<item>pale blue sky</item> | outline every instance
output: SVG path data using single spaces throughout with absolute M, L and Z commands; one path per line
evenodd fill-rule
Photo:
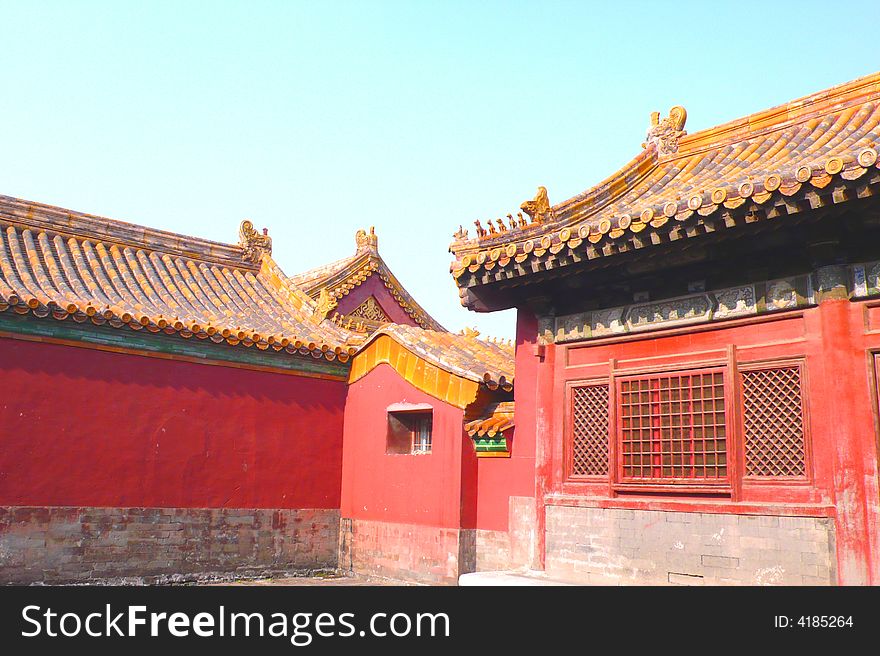
M 513 313 L 478 315 L 461 309 L 449 271 L 448 245 L 458 225 L 508 214 L 544 184 L 553 204 L 585 190 L 638 154 L 652 111 L 685 105 L 691 133 L 880 69 L 880 1 L 801 0 L 790 2 L 295 2 L 70 2 L 0 2 L 2 93 L 0 97 L 0 193 L 231 243 L 243 217 L 270 228 L 276 261 L 291 274 L 353 253 L 355 230 L 375 224 L 383 256 L 410 292 L 448 329 L 476 324 L 485 334 L 513 337 Z

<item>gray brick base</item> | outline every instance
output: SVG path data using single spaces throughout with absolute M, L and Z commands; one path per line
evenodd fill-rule
M 549 576 L 585 583 L 720 585 L 729 584 L 764 585 L 827 585 L 836 583 L 835 537 L 833 519 L 819 518 L 695 513 L 549 506 L 547 510 L 546 538 L 547 542 L 546 567 Z
M 346 518 L 342 518 L 340 522 L 339 543 L 339 570 L 371 577 L 433 585 L 456 585 L 460 574 L 474 571 L 476 555 L 476 538 L 474 529 L 450 528 Z
M 510 554 L 510 538 L 508 532 L 477 529 L 475 533 L 476 541 L 475 571 L 494 571 L 511 569 Z
M 339 511 L 324 509 L 248 509 L 0 507 L 0 583 L 151 582 L 187 581 L 215 577 L 245 577 L 305 573 L 336 568 Z
M 475 571 L 493 571 L 527 569 L 533 566 L 536 546 L 535 534 L 536 512 L 534 497 L 523 497 L 511 496 L 509 500 L 508 523 L 509 531 L 476 529 L 476 548 Z

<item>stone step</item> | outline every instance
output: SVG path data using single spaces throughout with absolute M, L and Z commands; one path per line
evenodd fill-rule
M 576 584 L 555 579 L 548 578 L 544 572 L 531 570 L 527 571 L 489 571 L 464 574 L 459 577 L 459 586 L 570 586 Z

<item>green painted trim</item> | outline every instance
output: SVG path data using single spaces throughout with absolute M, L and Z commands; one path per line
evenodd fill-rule
M 507 453 L 509 450 L 506 439 L 502 434 L 492 438 L 486 436 L 480 437 L 472 437 L 474 444 L 475 451 L 478 453 L 495 452 L 500 452 Z
M 318 360 L 309 356 L 293 355 L 283 351 L 261 351 L 255 347 L 248 348 L 219 344 L 193 337 L 186 339 L 173 335 L 132 330 L 126 326 L 117 328 L 107 325 L 94 325 L 90 321 L 80 324 L 68 319 L 60 321 L 53 318 L 42 319 L 28 315 L 19 315 L 8 311 L 0 313 L 0 331 L 47 338 L 75 341 L 91 344 L 165 354 L 209 361 L 227 362 L 245 366 L 265 367 L 294 372 L 317 374 L 347 379 L 351 363 L 331 362 L 324 359 Z

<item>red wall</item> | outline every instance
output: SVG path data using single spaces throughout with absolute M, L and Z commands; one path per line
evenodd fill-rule
M 338 508 L 340 491 L 344 382 L 103 352 L 97 350 L 0 338 L 0 505 L 26 505 L 275 508 Z
M 578 498 L 597 499 L 600 506 L 693 511 L 745 513 L 764 511 L 769 514 L 835 516 L 838 553 L 838 580 L 844 584 L 880 583 L 880 499 L 878 493 L 877 405 L 873 353 L 880 351 L 880 302 L 855 303 L 844 300 L 827 300 L 815 308 L 768 317 L 739 320 L 707 326 L 672 329 L 639 336 L 624 336 L 571 344 L 549 345 L 536 374 L 524 376 L 517 360 L 517 433 L 523 435 L 520 395 L 538 395 L 536 423 L 538 438 L 540 496 L 550 503 L 578 503 Z M 732 499 L 704 500 L 673 494 L 615 496 L 607 481 L 590 483 L 565 480 L 566 385 L 573 381 L 608 379 L 612 360 L 619 375 L 645 368 L 700 367 L 707 362 L 726 363 L 732 345 L 738 365 L 786 359 L 804 363 L 803 387 L 807 409 L 809 482 L 795 483 L 734 481 Z
M 454 528 L 473 524 L 473 513 L 476 460 L 470 441 L 463 429 L 463 411 L 422 392 L 408 383 L 390 366 L 381 364 L 349 387 L 345 413 L 341 515 L 347 518 Z M 422 455 L 386 455 L 387 406 L 395 403 L 430 404 L 433 409 L 433 441 L 431 453 Z
M 373 274 L 365 282 L 351 290 L 349 294 L 340 299 L 334 311 L 344 316 L 354 310 L 371 295 L 375 297 L 385 313 L 394 323 L 410 325 L 417 325 L 410 315 L 408 315 L 393 297 L 377 274 Z
M 478 458 L 476 528 L 489 530 L 508 531 L 509 497 L 514 496 L 534 497 L 535 493 L 535 420 L 536 415 L 535 390 L 529 383 L 536 375 L 538 359 L 535 353 L 535 336 L 538 329 L 534 316 L 520 310 L 517 317 L 515 389 L 514 387 L 516 429 L 507 437 L 511 450 L 511 458 Z

